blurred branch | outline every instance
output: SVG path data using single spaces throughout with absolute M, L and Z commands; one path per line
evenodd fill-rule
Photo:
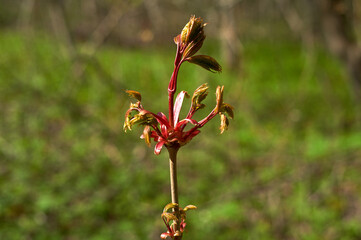
M 20 13 L 18 19 L 18 26 L 23 30 L 28 31 L 30 28 L 31 17 L 34 9 L 35 0 L 24 0 L 21 5 L 20 8 Z
M 131 5 L 133 7 L 137 4 L 129 4 L 125 1 L 120 1 L 120 4 L 114 4 L 111 8 L 108 13 L 99 24 L 94 31 L 90 37 L 90 41 L 93 45 L 87 50 L 86 55 L 90 58 L 94 55 L 99 48 L 104 42 L 107 37 L 108 37 L 118 24 L 124 13 L 129 9 Z M 77 78 L 84 74 L 83 73 L 87 65 L 88 64 L 77 61 L 74 65 L 74 72 Z
M 353 5 L 351 0 L 323 0 L 321 4 L 322 24 L 324 36 L 327 45 L 331 52 L 337 56 L 344 63 L 350 74 L 352 87 L 357 103 L 361 103 L 361 49 L 357 42 L 357 38 L 355 33 L 353 19 Z
M 163 23 L 162 18 L 162 14 L 160 9 L 158 0 L 146 0 L 145 2 L 144 0 L 144 5 L 148 13 L 150 21 L 154 30 L 158 33 L 161 32 Z
M 118 4 L 114 4 L 111 8 L 108 13 L 99 24 L 92 34 L 90 41 L 95 45 L 90 53 L 90 55 L 94 54 L 98 48 L 102 45 L 105 39 L 110 35 L 113 30 L 117 25 L 122 17 L 124 12 L 126 11 L 128 6 L 126 5 L 125 1 L 120 1 L 120 3 Z
M 357 103 L 361 103 L 361 49 L 357 42 L 354 26 L 353 9 L 353 0 L 332 0 L 308 1 L 301 11 L 298 12 L 295 6 L 295 2 L 286 0 L 274 0 L 281 12 L 285 20 L 294 34 L 303 40 L 306 46 L 312 46 L 316 36 L 322 36 L 327 47 L 330 52 L 338 57 L 348 70 L 351 81 L 351 91 L 355 97 Z M 313 27 L 319 28 L 317 32 L 313 32 Z M 311 26 L 313 24 L 318 26 Z
M 293 33 L 297 36 L 308 46 L 312 45 L 313 39 L 313 35 L 312 30 L 303 19 L 304 19 L 304 16 L 301 16 L 298 12 L 295 7 L 291 5 L 292 3 L 291 1 L 285 0 L 274 0 L 282 15 L 284 19 Z
M 68 51 L 69 49 L 69 53 L 73 58 L 76 54 L 76 50 L 73 41 L 71 37 L 70 28 L 66 18 L 65 9 L 65 5 L 64 7 L 65 2 L 61 1 L 51 1 L 49 5 L 49 10 L 48 8 L 51 24 L 57 38 L 63 42 L 64 42 L 67 47 Z
M 219 0 L 220 25 L 220 29 L 221 51 L 222 57 L 228 67 L 234 70 L 239 70 L 241 67 L 241 56 L 242 46 L 239 38 L 237 32 L 236 16 L 234 13 L 235 9 L 234 6 L 240 1 L 236 0 Z
M 98 22 L 97 9 L 96 0 L 89 0 L 85 1 L 82 1 L 81 4 L 82 13 L 84 14 L 86 21 L 88 26 L 96 26 L 97 22 Z

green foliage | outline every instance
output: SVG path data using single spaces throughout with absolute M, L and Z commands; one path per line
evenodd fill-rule
M 83 76 L 76 77 L 77 66 L 64 46 L 46 37 L 27 38 L 11 32 L 0 32 L 0 239 L 158 239 L 163 227 L 160 215 L 163 206 L 169 202 L 168 165 L 166 151 L 156 158 L 152 148 L 147 148 L 135 134 L 125 134 L 122 130 L 125 109 L 129 106 L 123 89 L 133 89 L 142 92 L 142 99 L 152 104 L 148 109 L 166 111 L 167 94 L 164 88 L 172 72 L 173 52 L 102 48 L 93 59 L 87 62 Z M 228 102 L 234 106 L 235 117 L 226 134 L 218 135 L 218 121 L 210 123 L 192 146 L 187 146 L 179 153 L 179 186 L 181 205 L 195 204 L 199 210 L 189 213 L 186 239 L 359 239 L 361 235 L 360 219 L 361 213 L 360 165 L 361 131 L 356 125 L 358 114 L 349 94 L 345 75 L 338 63 L 318 47 L 309 52 L 292 42 L 272 43 L 259 41 L 244 43 L 244 72 L 243 76 L 225 71 L 215 78 L 192 66 L 185 66 L 179 78 L 180 88 L 191 92 L 210 77 L 209 92 L 215 92 L 216 85 L 225 85 Z M 204 102 L 215 100 L 209 96 Z M 192 103 L 190 98 L 184 104 Z

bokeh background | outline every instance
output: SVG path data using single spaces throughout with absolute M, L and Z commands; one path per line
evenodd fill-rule
M 342 240 L 361 239 L 361 27 L 361 2 L 356 0 L 205 0 L 0 0 L 0 240 L 35 239 L 100 240 L 119 239 L 123 240 L 158 239 L 165 227 L 160 217 L 164 205 L 170 202 L 167 151 L 156 157 L 140 138 L 141 128 L 125 134 L 121 128 L 129 101 L 122 90 L 127 89 L 141 91 L 146 109 L 167 112 L 167 86 L 173 67 L 175 48 L 172 38 L 179 33 L 192 14 L 203 17 L 208 24 L 206 28 L 207 37 L 201 52 L 215 57 L 223 67 L 223 74 L 212 74 L 192 64 L 183 64 L 179 78 L 179 89 L 192 93 L 196 87 L 206 82 L 210 84 L 210 93 L 206 101 L 208 108 L 195 117 L 199 119 L 214 106 L 216 85 L 225 85 L 225 101 L 235 106 L 235 119 L 231 121 L 229 131 L 219 135 L 219 119 L 214 120 L 202 129 L 202 133 L 179 152 L 179 192 L 181 205 L 194 204 L 199 209 L 188 214 L 188 224 L 184 239 L 237 239 Z

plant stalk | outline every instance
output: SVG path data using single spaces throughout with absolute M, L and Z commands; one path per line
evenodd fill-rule
M 177 153 L 179 149 L 179 146 L 176 146 L 172 147 L 168 147 L 169 157 L 170 175 L 171 193 L 171 197 L 172 203 L 176 203 L 179 205 L 178 193 L 177 174 Z M 177 221 L 175 221 L 175 231 L 179 231 L 180 229 L 180 223 L 177 219 Z M 178 220 L 179 218 L 180 220 L 180 214 L 178 206 L 176 209 L 175 207 L 175 214 Z M 181 240 L 183 236 L 177 236 L 173 239 L 177 240 Z

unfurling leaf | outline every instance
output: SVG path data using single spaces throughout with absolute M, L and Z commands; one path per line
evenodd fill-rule
M 150 147 L 151 143 L 150 138 L 151 133 L 151 129 L 149 125 L 147 125 L 144 127 L 143 134 L 142 133 L 141 138 L 145 140 L 146 144 Z
M 165 240 L 165 238 L 166 240 L 168 236 L 171 236 L 171 234 L 167 232 L 168 233 L 162 233 L 160 236 L 160 238 Z
M 205 82 L 205 84 L 203 84 L 196 89 L 192 97 L 192 108 L 194 108 L 196 110 L 203 108 L 205 105 L 201 103 L 207 96 L 208 94 L 207 89 L 208 91 L 208 86 Z
M 196 64 L 200 66 L 209 71 L 214 72 L 221 72 L 222 70 L 222 68 L 218 62 L 213 58 L 209 56 L 205 55 L 195 55 L 197 56 L 193 56 L 186 59 L 188 62 Z
M 185 211 L 197 209 L 197 207 L 193 205 L 187 205 L 183 210 Z
M 163 210 L 163 214 L 165 212 L 167 212 L 171 209 L 173 209 L 179 206 L 177 203 L 170 203 L 166 205 Z
M 174 215 L 176 214 L 165 212 L 161 214 L 161 217 L 165 219 L 168 224 L 171 220 L 177 220 L 177 217 Z
M 134 125 L 136 124 L 145 125 L 150 125 L 157 124 L 157 121 L 155 117 L 150 113 L 144 110 L 142 110 L 132 118 L 129 120 L 128 125 L 130 128 Z
M 126 94 L 127 92 L 129 96 L 134 98 L 138 100 L 139 101 L 141 101 L 141 94 L 139 92 L 131 90 L 126 90 Z
M 135 118 L 134 117 L 131 113 L 134 111 L 139 111 L 136 109 L 132 107 L 134 107 L 132 103 L 127 111 L 125 115 L 125 121 L 123 126 L 123 130 L 126 132 L 128 130 L 132 130 L 132 126 L 135 124 L 131 123 L 131 120 Z
M 223 114 L 220 114 L 221 120 L 220 131 L 221 129 L 221 134 L 226 130 L 228 129 L 229 121 L 227 117 Z
M 193 205 L 187 205 L 184 209 L 180 209 L 180 213 L 182 220 L 186 220 L 186 213 L 188 210 L 192 210 L 197 209 L 197 207 Z
M 216 104 L 215 113 L 219 113 L 221 109 L 223 102 L 223 94 L 224 86 L 218 86 L 216 90 L 216 99 L 217 103 Z
M 227 113 L 227 114 L 232 120 L 234 117 L 233 106 L 229 105 L 231 104 L 223 103 L 221 107 L 220 112 Z
M 181 35 L 177 35 L 179 36 L 174 37 L 174 39 L 173 39 L 175 44 L 179 44 L 179 43 L 181 40 Z

